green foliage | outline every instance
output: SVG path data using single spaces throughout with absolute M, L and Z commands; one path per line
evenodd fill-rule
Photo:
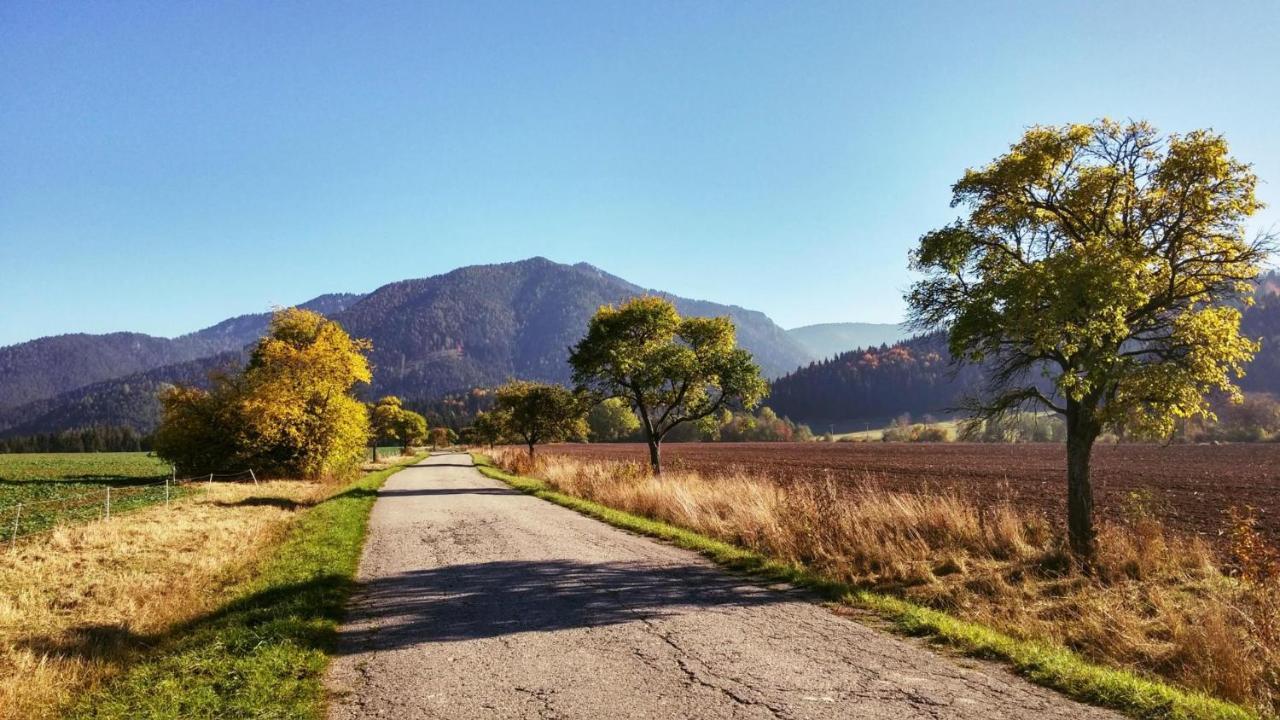
M 968 171 L 954 187 L 953 204 L 968 208 L 968 218 L 924 236 L 912 257 L 912 267 L 928 276 L 914 286 L 908 297 L 917 326 L 949 328 L 952 356 L 971 361 L 994 360 L 993 394 L 981 406 L 991 412 L 1034 403 L 1065 413 L 1067 401 L 1087 405 L 1099 428 L 1125 426 L 1158 435 L 1171 433 L 1176 419 L 1208 414 L 1207 391 L 1238 392 L 1233 383 L 1259 346 L 1239 333 L 1241 312 L 1229 303 L 1250 295 L 1270 246 L 1268 239 L 1246 240 L 1243 222 L 1262 206 L 1253 193 L 1257 181 L 1248 166 L 1230 157 L 1224 138 L 1204 130 L 1162 138 L 1145 123 L 1121 124 L 1103 120 L 1093 124 L 1033 128 L 1003 156 L 981 169 Z M 1053 387 L 1047 394 L 1026 379 L 1043 369 L 1051 375 Z
M 585 436 L 587 431 L 584 416 L 586 405 L 585 397 L 561 386 L 525 381 L 510 381 L 496 390 L 495 410 L 503 425 L 503 435 L 512 438 L 518 438 L 528 446 L 530 454 L 534 453 L 535 445 Z
M 264 474 L 312 478 L 352 472 L 359 465 L 370 433 L 367 409 L 351 395 L 355 384 L 371 380 L 366 355 L 369 343 L 352 339 L 338 324 L 318 314 L 296 308 L 279 311 L 272 318 L 269 334 L 256 345 L 243 373 L 215 375 L 212 390 L 178 386 L 162 395 L 163 420 L 154 441 L 159 454 L 177 464 L 183 472 L 252 468 Z
M 403 407 L 401 400 L 394 396 L 385 396 L 376 403 L 370 412 L 370 422 L 375 442 L 396 442 L 402 447 L 421 445 L 427 438 L 427 422 L 423 416 Z
M 477 414 L 470 429 L 471 440 L 476 443 L 491 446 L 503 441 L 508 421 L 506 413 L 499 410 L 481 412 Z
M 751 409 L 764 397 L 768 388 L 750 354 L 736 346 L 734 323 L 728 318 L 681 318 L 671 301 L 655 297 L 637 297 L 621 305 L 601 307 L 590 322 L 586 336 L 573 348 L 569 359 L 576 384 L 603 397 L 619 397 L 628 402 L 640 417 L 641 427 L 650 445 L 653 470 L 660 471 L 658 445 L 673 428 L 685 423 L 695 423 L 734 403 Z
M 640 421 L 627 403 L 620 398 L 607 398 L 592 406 L 586 417 L 589 437 L 592 442 L 616 442 L 631 439 L 640 432 Z
M 238 598 L 209 616 L 147 641 L 152 654 L 122 673 L 99 692 L 92 693 L 67 716 L 77 720 L 269 718 L 323 718 L 326 696 L 322 679 L 345 611 L 377 488 L 402 466 L 370 474 L 305 512 L 291 528 L 284 541 L 253 574 L 253 579 L 238 591 Z
M 815 438 L 808 425 L 796 423 L 787 418 L 779 417 L 771 408 L 764 406 L 754 412 L 722 410 L 695 423 L 680 426 L 668 434 L 668 441 L 683 442 L 692 441 L 715 442 L 808 442 Z

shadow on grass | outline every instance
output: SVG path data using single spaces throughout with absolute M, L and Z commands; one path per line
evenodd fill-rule
M 219 507 L 231 508 L 240 507 L 273 507 L 293 511 L 314 505 L 314 503 L 302 502 L 283 497 L 263 496 L 250 496 L 237 501 L 218 501 L 213 504 Z

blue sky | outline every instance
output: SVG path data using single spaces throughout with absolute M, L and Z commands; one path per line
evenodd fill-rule
M 32 3 L 0 2 L 0 345 L 58 332 L 135 330 L 168 336 L 330 291 L 367 291 L 389 281 L 440 273 L 458 266 L 543 255 L 564 262 L 587 261 L 642 285 L 763 310 L 784 326 L 841 320 L 894 321 L 901 316 L 908 250 L 923 232 L 952 220 L 948 187 L 967 167 L 990 161 L 1031 124 L 1085 121 L 1101 116 L 1146 118 L 1168 132 L 1210 126 L 1226 134 L 1237 156 L 1255 164 L 1269 208 L 1254 225 L 1280 226 L 1280 3 L 938 2 L 780 2 Z

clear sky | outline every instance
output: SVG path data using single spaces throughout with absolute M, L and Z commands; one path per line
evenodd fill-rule
M 168 336 L 331 291 L 367 291 L 394 280 L 431 275 L 463 265 L 544 256 L 563 262 L 587 261 L 647 287 L 764 310 L 785 327 L 824 321 L 896 321 L 902 314 L 907 251 L 923 232 L 952 220 L 948 187 L 966 168 L 993 159 L 1030 124 L 1086 121 L 1100 116 L 1146 118 L 1168 132 L 1215 127 L 1264 180 L 1259 228 L 1280 225 L 1280 2 L 694 2 L 402 2 L 30 3 L 0 2 L 0 345 L 58 332 L 133 330 Z

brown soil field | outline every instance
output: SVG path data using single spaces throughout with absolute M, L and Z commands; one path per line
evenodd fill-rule
M 683 467 L 711 476 L 741 470 L 786 482 L 828 478 L 851 482 L 874 481 L 889 489 L 917 492 L 946 490 L 1008 498 L 1055 521 L 1065 514 L 1065 447 L 1056 444 L 742 443 L 674 443 L 663 445 L 664 467 Z M 1232 507 L 1255 507 L 1264 534 L 1280 544 L 1280 444 L 1172 445 L 1124 444 L 1096 446 L 1094 453 L 1095 502 L 1102 517 L 1118 521 L 1136 505 L 1131 493 L 1149 493 L 1150 503 L 1172 529 L 1218 539 L 1224 527 L 1226 511 Z M 642 444 L 556 444 L 539 451 L 589 458 L 647 462 L 647 448 Z

